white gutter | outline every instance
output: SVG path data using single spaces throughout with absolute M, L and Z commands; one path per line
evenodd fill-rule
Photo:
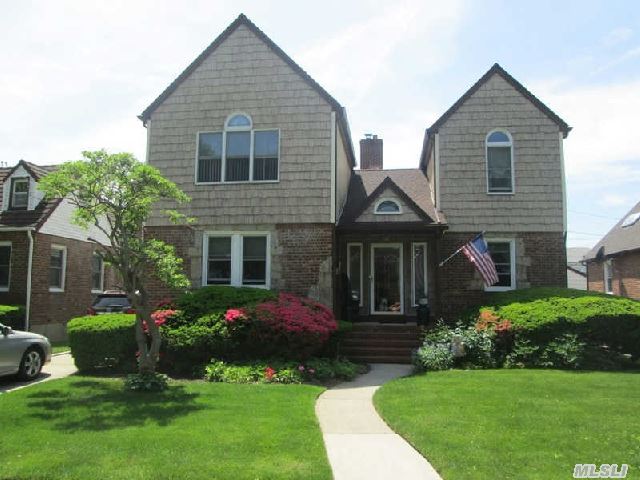
M 330 206 L 331 210 L 330 215 L 330 222 L 335 224 L 336 222 L 336 173 L 336 112 L 332 110 L 331 115 L 331 150 L 330 155 L 331 169 L 330 171 L 331 179 L 330 196 L 331 194 Z
M 34 240 L 32 234 L 32 229 L 28 229 L 27 234 L 29 241 L 28 261 L 27 272 L 26 298 L 25 315 L 25 331 L 29 331 L 30 323 L 30 312 L 31 294 L 32 272 L 32 268 L 33 250 Z

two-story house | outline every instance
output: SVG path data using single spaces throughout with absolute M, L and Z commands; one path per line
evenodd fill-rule
M 372 135 L 360 141 L 360 170 L 355 169 L 356 162 L 344 108 L 242 14 L 212 44 L 208 46 L 140 116 L 148 132 L 147 160 L 193 199 L 182 211 L 198 220 L 194 226 L 171 226 L 158 214 L 147 224 L 149 233 L 176 245 L 194 285 L 226 285 L 271 288 L 312 296 L 340 311 L 347 290 L 356 292 L 360 302 L 359 319 L 387 322 L 411 320 L 421 299 L 427 298 L 436 315 L 450 318 L 491 291 L 542 285 L 566 286 L 565 203 L 562 143 L 571 128 L 498 65 L 494 66 L 427 130 L 417 169 L 384 170 L 382 140 Z M 486 288 L 470 263 L 460 256 L 440 267 L 438 262 L 480 232 L 484 230 L 501 279 L 498 285 Z M 168 293 L 158 288 L 158 298 Z
M 47 200 L 38 188 L 38 181 L 57 167 L 41 166 L 21 160 L 14 167 L 0 169 L 0 304 L 25 306 L 25 324 L 22 328 L 46 335 L 53 340 L 66 338 L 66 322 L 73 317 L 83 315 L 91 304 L 95 294 L 102 292 L 105 287 L 105 265 L 95 244 L 89 237 L 108 245 L 108 240 L 96 227 L 86 231 L 71 222 L 74 207 L 65 199 Z

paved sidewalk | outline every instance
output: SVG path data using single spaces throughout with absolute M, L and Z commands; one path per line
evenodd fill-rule
M 29 382 L 18 381 L 10 377 L 4 377 L 0 379 L 0 394 L 27 387 L 35 384 L 54 379 L 63 378 L 68 376 L 77 372 L 73 359 L 70 353 L 64 353 L 52 356 L 51 362 L 45 365 L 40 375 L 36 380 Z
M 316 413 L 319 420 L 330 463 L 332 467 L 335 480 L 438 480 L 442 479 L 425 458 L 401 437 L 392 431 L 376 412 L 372 402 L 373 393 L 385 382 L 411 373 L 410 365 L 374 364 L 370 372 L 351 382 L 346 382 L 324 392 L 319 398 L 316 404 Z

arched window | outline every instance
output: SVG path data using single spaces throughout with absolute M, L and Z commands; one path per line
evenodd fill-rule
M 487 185 L 487 193 L 506 194 L 514 193 L 513 156 L 513 144 L 511 136 L 508 131 L 500 130 L 494 130 L 487 135 L 486 140 Z
M 226 130 L 246 130 L 251 129 L 252 125 L 251 119 L 248 115 L 242 114 L 233 114 L 227 119 L 226 126 Z
M 387 199 L 383 199 L 377 203 L 375 210 L 375 214 L 400 214 L 401 210 L 399 205 L 396 201 Z
M 269 182 L 278 181 L 279 176 L 280 136 L 279 130 L 274 128 L 262 129 L 254 129 L 251 117 L 245 113 L 237 112 L 227 116 L 222 131 L 200 132 L 198 138 L 196 173 L 196 183 L 202 184 L 209 183 L 240 182 Z

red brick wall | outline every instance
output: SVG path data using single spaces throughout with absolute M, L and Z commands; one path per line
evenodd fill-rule
M 8 241 L 12 243 L 11 258 L 10 283 L 8 292 L 0 292 L 0 304 L 5 305 L 24 305 L 26 300 L 26 285 L 28 254 L 28 239 L 26 230 L 18 232 L 0 232 L 0 241 Z
M 64 337 L 66 324 L 71 318 L 84 315 L 87 309 L 92 303 L 95 295 L 91 293 L 91 259 L 96 246 L 91 243 L 42 234 L 36 234 L 35 239 L 33 256 L 30 324 L 33 330 L 41 332 L 49 336 L 53 339 Z M 65 284 L 63 292 L 49 292 L 49 267 L 51 247 L 53 244 L 67 246 Z M 105 274 L 105 287 L 109 287 L 108 283 L 110 276 Z
M 640 251 L 637 251 L 624 254 L 611 259 L 613 278 L 612 286 L 614 294 L 640 300 Z M 604 269 L 602 261 L 593 261 L 588 263 L 587 267 L 588 277 L 588 290 L 604 292 Z
M 567 282 L 566 271 L 566 252 L 564 238 L 562 233 L 523 232 L 515 234 L 495 234 L 491 236 L 505 238 L 516 238 L 516 264 L 517 288 L 544 286 L 566 287 Z M 463 254 L 458 254 L 444 266 L 438 268 L 438 287 L 440 299 L 440 313 L 446 319 L 451 320 L 469 308 L 482 303 L 491 293 L 485 292 L 481 277 Z M 444 259 L 472 237 L 475 233 L 446 233 L 440 243 L 440 258 Z
M 331 307 L 333 300 L 333 248 L 335 227 L 331 224 L 276 224 L 278 254 L 272 261 L 279 262 L 278 269 L 272 268 L 272 271 L 279 270 L 279 278 L 274 278 L 274 287 L 283 290 L 302 295 L 314 297 Z
M 183 259 L 183 269 L 186 276 L 192 279 L 190 251 L 194 244 L 194 237 L 195 233 L 194 229 L 188 226 L 177 226 L 151 227 L 145 227 L 145 234 L 149 236 L 165 242 L 174 246 L 176 250 L 176 255 Z M 158 279 L 155 275 L 151 274 L 149 278 L 148 290 L 150 294 L 152 304 L 156 304 L 160 301 L 166 298 L 175 298 L 180 292 L 168 287 Z

